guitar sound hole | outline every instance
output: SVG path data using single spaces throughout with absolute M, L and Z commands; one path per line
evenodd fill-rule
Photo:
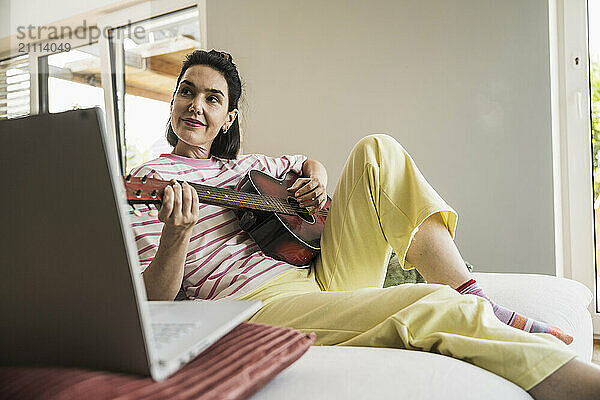
M 300 207 L 299 203 L 296 199 L 292 197 L 288 197 L 287 199 L 288 203 L 292 206 L 302 208 L 300 209 L 305 211 L 303 212 L 301 211 L 296 213 L 298 216 L 309 223 L 314 223 L 315 221 L 314 217 L 309 214 L 307 209 L 305 208 Z

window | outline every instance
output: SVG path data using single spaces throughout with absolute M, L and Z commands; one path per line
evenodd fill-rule
M 101 86 L 100 61 L 98 54 L 98 43 L 90 45 L 83 46 L 65 53 L 54 54 L 47 57 L 48 65 L 48 90 L 49 112 L 59 112 L 77 108 L 86 108 L 98 106 L 104 110 L 104 100 Z
M 590 0 L 588 3 L 588 42 L 590 67 L 589 71 L 590 89 L 590 95 L 592 154 L 592 169 L 594 201 L 593 205 L 594 209 L 595 263 L 594 277 L 597 290 L 596 296 L 597 304 L 597 310 L 600 310 L 600 297 L 598 294 L 598 288 L 600 285 L 600 270 L 599 266 L 600 260 L 600 29 L 597 24 L 600 20 L 600 2 L 596 0 Z
M 104 98 L 102 87 L 98 43 L 82 46 L 67 52 L 58 53 L 39 57 L 40 87 L 40 111 L 55 113 L 74 109 L 98 106 L 104 111 Z
M 598 264 L 600 261 L 600 28 L 596 22 L 600 21 L 600 2 L 591 0 L 588 4 L 589 10 L 589 43 L 590 65 L 590 80 L 591 120 L 592 130 L 591 134 L 592 140 L 592 152 L 594 204 L 594 221 L 595 243 L 595 270 L 596 286 L 600 285 L 600 270 Z
M 30 113 L 30 86 L 29 55 L 20 56 L 0 61 L 0 119 L 13 118 L 26 115 Z
M 133 5 L 102 15 L 89 15 L 94 24 L 89 24 L 84 37 L 74 36 L 31 43 L 33 51 L 21 56 L 16 48 L 11 49 L 5 59 L 0 59 L 0 119 L 12 118 L 38 112 L 55 112 L 98 106 L 104 111 L 108 143 L 115 145 L 114 152 L 123 172 L 172 149 L 166 142 L 165 129 L 169 114 L 169 103 L 184 55 L 198 48 L 206 48 L 206 0 L 154 0 Z M 69 51 L 49 53 L 47 49 L 61 48 L 60 43 L 69 43 Z M 83 18 L 80 24 L 71 23 L 71 33 L 86 26 Z M 46 46 L 54 43 L 58 46 Z
M 178 74 L 185 55 L 201 47 L 198 8 L 194 7 L 141 21 L 132 25 L 111 30 L 109 38 L 110 44 L 111 64 L 115 72 L 114 86 L 117 111 L 115 119 L 115 127 L 121 148 L 121 162 L 124 173 L 141 164 L 171 150 L 166 140 L 165 129 L 169 116 L 170 102 Z
M 595 117 L 593 91 L 590 91 L 595 59 L 594 29 L 597 16 L 598 0 L 577 0 L 573 1 L 551 0 L 549 4 L 550 32 L 550 56 L 552 91 L 552 113 L 555 194 L 557 261 L 558 275 L 578 281 L 590 289 L 594 297 L 589 309 L 591 314 L 595 335 L 600 338 L 600 302 L 595 245 L 600 239 L 595 233 L 595 181 L 597 174 L 594 157 L 593 121 Z

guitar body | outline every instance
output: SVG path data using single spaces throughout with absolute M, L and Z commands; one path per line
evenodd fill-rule
M 233 210 L 239 221 L 241 228 L 253 238 L 264 253 L 269 256 L 297 266 L 307 265 L 320 251 L 320 238 L 325 222 L 325 216 L 318 214 L 299 213 L 292 215 L 283 213 L 241 208 Z M 243 192 L 286 199 L 290 204 L 297 205 L 297 201 L 290 195 L 287 190 L 299 176 L 293 172 L 288 172 L 285 177 L 279 180 L 257 170 L 252 170 L 237 184 L 236 189 Z M 329 209 L 331 200 L 328 196 L 324 209 Z

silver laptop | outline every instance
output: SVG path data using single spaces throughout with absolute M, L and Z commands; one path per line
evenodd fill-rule
M 104 129 L 102 110 L 93 108 L 0 121 L 0 170 L 3 186 L 0 197 L 1 218 L 0 223 L 0 365 L 50 365 L 88 368 L 147 375 L 158 381 L 163 380 L 260 308 L 260 301 L 184 301 L 162 302 L 148 301 L 139 266 L 122 180 Z

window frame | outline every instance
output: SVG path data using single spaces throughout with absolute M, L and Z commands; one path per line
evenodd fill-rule
M 600 311 L 598 307 L 598 295 L 596 274 L 595 243 L 594 224 L 592 165 L 592 153 L 590 95 L 590 74 L 588 36 L 588 7 L 587 0 L 549 0 L 550 56 L 551 89 L 555 211 L 555 228 L 557 276 L 576 280 L 589 288 L 593 295 L 593 299 L 589 307 L 593 324 L 594 336 L 600 339 Z
M 196 6 L 198 10 L 199 18 L 200 43 L 203 49 L 207 49 L 206 0 L 159 0 L 127 7 L 103 16 L 98 19 L 98 26 L 117 28 L 167 14 L 174 13 L 180 10 Z M 120 119 L 117 107 L 116 88 L 117 82 L 113 78 L 116 74 L 116 67 L 111 56 L 110 42 L 106 34 L 99 37 L 101 68 L 101 78 L 103 82 L 107 82 L 106 86 L 103 85 L 105 98 L 106 118 L 106 129 L 110 142 L 114 144 L 113 154 L 117 155 L 117 161 L 123 173 L 124 171 L 124 156 L 121 145 L 124 140 L 116 129 L 117 122 L 123 124 L 122 115 Z
M 117 28 L 155 17 L 176 12 L 186 8 L 197 6 L 199 17 L 200 42 L 203 49 L 207 49 L 207 29 L 206 0 L 153 0 L 131 6 L 122 8 L 98 17 L 95 25 L 102 29 L 106 27 Z M 110 143 L 114 146 L 112 152 L 117 158 L 116 162 L 121 165 L 121 151 L 118 145 L 121 141 L 117 136 L 115 125 L 117 114 L 113 75 L 115 68 L 111 63 L 109 39 L 102 33 L 98 39 L 102 85 L 106 113 L 105 118 L 106 133 Z M 47 86 L 40 82 L 40 72 L 44 72 L 44 68 L 40 66 L 41 58 L 54 54 L 59 54 L 63 51 L 43 51 L 35 50 L 28 53 L 30 76 L 30 115 L 37 114 L 47 106 L 40 103 L 44 94 L 39 91 L 47 90 Z M 90 43 L 88 37 L 81 39 L 73 37 L 66 39 L 49 39 L 31 42 L 31 48 L 36 49 L 42 48 L 46 44 L 56 43 L 58 45 L 67 39 L 73 49 Z M 1 53 L 2 59 L 15 57 L 23 54 L 18 52 L 17 47 Z
M 53 52 L 49 51 L 35 51 L 30 54 L 30 72 L 32 77 L 31 84 L 32 89 L 31 102 L 31 114 L 37 114 L 41 112 L 48 112 L 48 88 L 47 81 L 42 83 L 40 79 L 43 75 L 45 80 L 48 78 L 48 66 L 46 62 L 45 66 L 41 64 L 44 58 L 56 54 L 62 53 L 65 51 L 57 51 Z M 75 50 L 79 47 L 97 43 L 97 40 L 89 44 L 89 39 L 72 38 L 67 40 L 71 46 L 71 50 Z M 36 42 L 34 48 L 39 48 L 38 44 L 42 45 L 56 43 L 57 46 L 66 42 L 66 39 L 53 39 Z

